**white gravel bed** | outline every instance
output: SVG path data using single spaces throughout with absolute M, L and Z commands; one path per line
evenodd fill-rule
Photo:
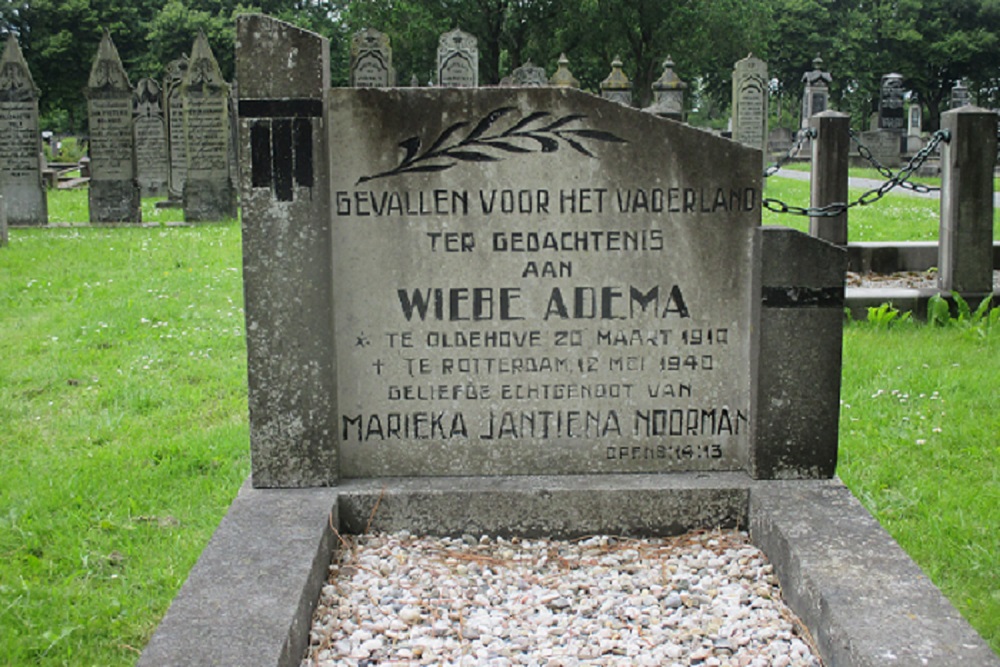
M 413 536 L 406 532 L 345 537 L 314 617 L 308 653 L 301 667 L 437 665 L 531 666 L 568 667 L 576 665 L 641 666 L 703 665 L 707 667 L 811 667 L 821 665 L 802 626 L 781 599 L 779 585 L 766 558 L 740 531 L 715 531 L 670 538 L 640 540 L 598 536 L 575 541 L 482 538 L 433 538 Z

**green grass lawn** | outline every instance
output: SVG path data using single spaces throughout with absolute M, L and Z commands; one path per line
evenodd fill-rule
M 240 228 L 232 222 L 189 227 L 11 229 L 11 243 L 0 255 L 0 665 L 113 666 L 133 664 L 249 472 L 245 351 L 242 305 Z M 904 324 L 886 328 L 863 323 L 846 326 L 840 472 L 846 483 L 994 647 L 1000 651 L 1000 407 L 1000 331 Z M 53 193 L 50 205 L 54 218 L 79 223 L 80 200 L 78 193 Z

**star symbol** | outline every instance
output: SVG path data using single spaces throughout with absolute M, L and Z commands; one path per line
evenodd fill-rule
M 362 333 L 356 337 L 356 347 L 367 347 L 371 345 L 371 341 L 364 332 L 360 332 Z

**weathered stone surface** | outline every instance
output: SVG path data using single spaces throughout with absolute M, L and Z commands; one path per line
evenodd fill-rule
M 189 65 L 189 59 L 185 56 L 169 63 L 166 68 L 163 89 L 167 135 L 169 169 L 168 176 L 168 197 L 179 202 L 183 196 L 183 191 L 187 170 L 187 149 L 185 140 L 184 109 L 181 87 Z
M 766 482 L 753 487 L 750 496 L 750 529 L 752 538 L 774 564 L 785 599 L 810 630 L 826 665 L 869 667 L 950 667 L 957 665 L 1000 667 L 1000 659 L 879 524 L 839 482 L 824 484 L 796 482 Z
M 389 87 L 395 84 L 395 74 L 392 64 L 392 52 L 388 35 L 373 29 L 369 28 L 356 33 L 352 38 L 350 71 L 351 83 L 352 87 Z
M 752 231 L 759 222 L 760 164 L 752 151 L 722 139 L 569 89 L 499 89 L 474 91 L 334 89 L 330 92 L 332 162 L 335 310 L 341 476 L 622 472 L 741 468 L 746 460 Z
M 7 221 L 10 225 L 47 225 L 47 200 L 42 178 L 41 159 L 42 149 L 38 121 L 38 92 L 14 34 L 9 33 L 0 62 L 0 195 L 6 199 Z
M 90 159 L 91 179 L 89 187 L 90 223 L 141 222 L 140 192 L 136 176 L 137 172 L 134 137 L 132 129 L 132 88 L 109 33 L 105 31 L 93 64 L 85 93 L 87 97 L 90 135 Z
M 514 69 L 511 73 L 501 84 L 505 85 L 527 87 L 538 87 L 550 85 L 543 67 L 535 66 L 530 61 Z
M 439 41 L 437 60 L 438 86 L 443 87 L 463 88 L 468 87 L 476 88 L 479 82 L 478 63 L 479 56 L 478 49 L 478 40 L 473 36 L 457 28 L 455 30 L 442 34 Z
M 760 294 L 759 310 L 755 316 L 751 374 L 754 383 L 751 398 L 751 433 L 750 474 L 759 479 L 827 478 L 833 476 L 837 461 L 844 293 L 844 277 L 847 261 L 846 250 L 796 231 L 779 227 L 763 227 L 759 233 L 759 261 L 755 268 L 755 294 Z
M 169 162 L 167 152 L 166 129 L 161 90 L 158 82 L 145 77 L 137 83 L 134 99 L 134 125 L 139 185 L 144 196 L 163 196 L 167 193 Z
M 350 480 L 337 489 L 283 490 L 244 487 L 139 661 L 139 667 L 207 667 L 214 664 L 247 667 L 297 667 L 308 636 L 310 618 L 336 539 L 331 527 L 344 534 L 367 528 L 444 534 L 535 535 L 569 537 L 603 532 L 640 537 L 736 523 L 750 529 L 752 539 L 774 564 L 786 600 L 807 625 L 827 665 L 855 667 L 969 665 L 999 667 L 1000 661 L 917 567 L 839 481 L 755 482 L 738 473 L 704 473 L 697 475 L 632 475 L 490 478 Z
M 187 222 L 217 221 L 236 217 L 236 195 L 230 175 L 230 148 L 231 134 L 230 123 L 229 86 L 224 80 L 204 33 L 199 33 L 193 45 L 189 66 L 181 86 L 187 164 L 183 193 L 184 218 Z
M 997 151 L 997 113 L 976 107 L 964 106 L 942 114 L 941 127 L 950 132 L 951 140 L 942 145 L 942 180 L 939 235 L 939 284 L 942 289 L 967 294 L 983 295 L 993 292 L 992 242 L 994 209 L 993 180 Z
M 248 353 L 250 430 L 254 485 L 259 487 L 329 485 L 337 481 L 335 351 L 332 339 L 332 249 L 326 139 L 323 122 L 324 94 L 329 86 L 329 44 L 324 38 L 260 15 L 245 15 L 237 21 L 237 62 L 241 147 L 244 164 L 241 174 L 245 305 Z
M 307 646 L 311 620 L 336 542 L 333 530 L 338 526 L 337 493 L 332 489 L 256 490 L 245 483 L 139 660 L 138 667 L 196 667 L 214 665 L 249 667 L 298 667 Z
M 734 140 L 762 151 L 766 151 L 766 145 L 768 121 L 768 84 L 767 63 L 751 54 L 736 63 L 732 75 L 732 131 Z
M 620 57 L 616 56 L 612 63 L 612 70 L 609 74 L 600 84 L 601 96 L 605 99 L 613 101 L 626 106 L 630 106 L 632 101 L 632 84 L 623 70 L 623 63 Z

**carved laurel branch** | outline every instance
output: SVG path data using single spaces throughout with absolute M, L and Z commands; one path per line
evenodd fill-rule
M 530 127 L 553 115 L 549 112 L 539 111 L 531 113 L 505 130 L 491 134 L 487 133 L 498 120 L 516 109 L 515 107 L 502 107 L 488 113 L 460 140 L 456 136 L 469 122 L 459 122 L 447 127 L 425 151 L 420 151 L 422 144 L 420 137 L 413 136 L 398 144 L 406 152 L 399 165 L 390 170 L 358 179 L 358 183 L 405 173 L 424 172 L 440 172 L 456 166 L 461 162 L 501 162 L 503 153 L 521 154 L 538 152 L 550 153 L 559 150 L 561 140 L 574 150 L 588 157 L 596 157 L 581 141 L 588 140 L 621 143 L 627 142 L 613 133 L 584 128 L 570 128 L 566 126 L 587 116 L 579 114 L 571 114 L 558 118 L 539 127 Z

